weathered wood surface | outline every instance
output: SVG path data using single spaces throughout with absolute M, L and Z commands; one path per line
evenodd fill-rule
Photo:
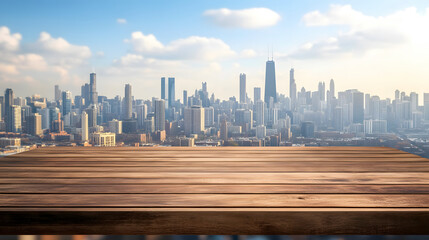
M 429 160 L 390 148 L 371 147 L 300 147 L 259 148 L 247 147 L 207 148 L 131 148 L 45 148 L 6 157 L 0 159 L 0 234 L 429 234 Z

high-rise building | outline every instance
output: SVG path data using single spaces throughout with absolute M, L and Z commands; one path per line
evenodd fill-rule
M 39 136 L 43 135 L 42 126 L 42 119 L 40 114 L 36 113 L 34 113 L 29 116 L 27 120 L 27 132 L 32 135 L 35 136 Z
M 96 106 L 95 107 L 94 105 L 87 109 L 86 110 L 86 111 L 88 115 L 88 125 L 89 127 L 93 127 L 97 126 L 97 118 L 98 112 Z
M 290 71 L 290 91 L 289 96 L 291 100 L 291 105 L 292 109 L 294 109 L 296 105 L 296 101 L 297 93 L 296 84 L 294 76 L 294 68 L 291 68 Z
M 114 133 L 117 134 L 122 134 L 123 127 L 122 126 L 122 121 L 115 119 L 111 120 L 113 121 L 109 121 L 108 126 L 109 124 L 109 131 Z
M 166 99 L 166 95 L 165 92 L 166 94 L 165 81 L 165 77 L 161 77 L 161 99 L 165 100 Z
M 154 112 L 155 114 L 155 131 L 161 131 L 165 130 L 165 102 L 162 98 L 161 100 L 155 100 L 154 106 L 155 108 Z
M 170 108 L 174 105 L 175 101 L 175 78 L 173 77 L 169 77 L 168 80 L 168 107 Z
M 84 102 L 83 106 L 89 106 L 90 102 L 90 85 L 87 83 L 82 86 L 81 87 L 81 96 Z
M 183 92 L 183 105 L 186 107 L 188 104 L 188 99 L 187 92 L 185 89 Z
M 227 122 L 225 117 L 223 117 L 220 122 L 221 122 L 220 127 L 220 137 L 222 140 L 227 141 L 228 139 L 228 127 Z
M 49 129 L 50 127 L 50 118 L 49 114 L 50 114 L 49 108 L 44 108 L 38 111 L 41 115 L 42 127 L 43 131 L 45 129 Z
M 266 127 L 264 125 L 260 125 L 256 127 L 256 137 L 259 139 L 265 138 L 266 136 Z
M 276 82 L 275 73 L 275 64 L 273 60 L 268 60 L 266 63 L 265 85 L 265 93 L 264 100 L 267 105 L 270 101 L 270 98 L 273 98 L 274 103 L 277 102 Z
M 89 139 L 89 132 L 88 119 L 88 115 L 84 110 L 81 115 L 81 138 L 82 142 L 88 141 Z
M 301 125 L 301 135 L 306 138 L 313 138 L 314 136 L 315 127 L 313 122 L 302 122 Z
M 326 98 L 325 97 L 326 94 L 325 89 L 325 82 L 319 82 L 318 87 L 319 97 L 321 101 L 325 101 Z
M 19 106 L 13 105 L 10 107 L 10 111 L 11 127 L 11 132 L 18 133 L 20 133 L 22 129 L 22 122 L 21 111 L 21 107 Z
M 59 85 L 55 85 L 54 90 L 55 101 L 59 101 L 61 98 L 61 91 L 59 87 Z
M 239 75 L 240 91 L 240 95 L 239 102 L 242 103 L 246 103 L 246 74 L 242 73 Z
M 144 127 L 144 122 L 145 122 L 148 111 L 147 106 L 146 104 L 141 104 L 143 105 L 139 105 L 136 107 L 137 115 L 137 128 L 139 129 L 143 129 Z
M 13 132 L 13 118 L 12 109 L 14 98 L 14 94 L 12 89 L 9 88 L 5 90 L 5 95 L 4 100 L 5 98 L 5 105 L 4 107 L 5 111 L 5 115 L 6 131 L 9 132 Z
M 331 98 L 335 98 L 335 84 L 333 79 L 331 79 L 330 82 L 330 90 L 329 90 L 330 92 L 330 96 Z
M 261 88 L 259 87 L 255 87 L 254 90 L 254 103 L 255 103 L 261 100 Z
M 185 108 L 184 112 L 184 116 L 185 134 L 200 134 L 205 129 L 204 126 L 205 125 L 204 110 L 205 109 L 200 106 L 193 106 L 189 108 Z
M 352 103 L 353 123 L 362 123 L 363 125 L 364 115 L 364 93 L 356 91 L 352 93 Z
M 208 108 L 204 108 L 204 117 L 205 127 L 210 127 L 214 125 L 214 108 L 212 107 L 206 107 Z
M 130 84 L 126 84 L 125 87 L 124 107 L 124 119 L 131 119 L 132 117 L 132 88 Z
M 334 116 L 334 126 L 335 130 L 340 131 L 344 130 L 343 129 L 343 108 L 341 107 L 336 107 L 333 114 Z
M 202 82 L 202 90 L 203 92 L 207 92 L 207 82 Z
M 429 121 L 429 93 L 424 93 L 424 119 L 425 121 Z
M 256 122 L 256 126 L 264 125 L 265 113 L 265 103 L 261 100 L 257 102 L 256 101 L 255 111 L 255 115 L 254 117 Z
M 70 91 L 63 91 L 62 94 L 62 115 L 64 116 L 69 113 L 71 112 L 72 106 L 72 95 Z
M 90 76 L 90 93 L 89 91 L 90 97 L 89 95 L 90 99 L 89 105 L 90 104 L 98 105 L 98 94 L 96 90 L 96 73 L 91 73 Z
M 416 112 L 418 109 L 418 94 L 415 92 L 411 92 L 410 94 L 411 110 L 412 112 Z

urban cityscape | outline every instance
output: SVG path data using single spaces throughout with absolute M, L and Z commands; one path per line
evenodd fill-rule
M 103 84 L 97 78 L 96 73 L 89 73 L 89 82 L 81 86 L 81 92 L 76 94 L 64 89 L 59 85 L 51 86 L 56 99 L 48 99 L 39 95 L 17 97 L 13 89 L 7 88 L 0 98 L 1 109 L 0 144 L 4 155 L 11 154 L 39 147 L 58 146 L 181 146 L 365 146 L 384 146 L 393 147 L 423 156 L 429 157 L 429 92 L 423 95 L 424 105 L 419 105 L 419 96 L 416 92 L 406 93 L 396 89 L 391 98 L 383 99 L 376 95 L 365 94 L 357 89 L 350 89 L 343 91 L 335 90 L 335 79 L 319 82 L 317 91 L 307 91 L 305 86 L 299 86 L 299 76 L 295 76 L 294 68 L 290 69 L 288 94 L 276 90 L 275 60 L 269 58 L 265 67 L 265 84 L 261 86 L 248 86 L 245 73 L 237 74 L 237 83 L 240 92 L 228 99 L 218 99 L 207 83 L 203 81 L 200 89 L 178 93 L 174 90 L 181 80 L 174 77 L 160 77 L 161 92 L 150 99 L 136 99 L 133 95 L 133 87 L 129 84 L 124 85 L 124 95 L 110 98 L 97 91 L 97 84 Z

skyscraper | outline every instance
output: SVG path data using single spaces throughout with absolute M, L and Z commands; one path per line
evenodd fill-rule
M 169 77 L 168 80 L 168 107 L 170 108 L 174 105 L 175 101 L 175 78 L 173 77 Z
M 184 112 L 184 116 L 185 134 L 200 134 L 204 129 L 204 119 L 205 121 L 204 114 L 204 110 L 205 109 L 200 106 L 193 106 L 189 108 L 185 108 Z
M 72 95 L 70 91 L 63 91 L 62 94 L 62 110 L 62 115 L 64 116 L 69 113 L 71 112 L 72 106 Z
M 429 121 L 429 93 L 424 93 L 424 119 L 425 121 Z
M 294 109 L 296 104 L 296 94 L 297 96 L 296 84 L 294 76 L 294 68 L 291 68 L 290 71 L 290 96 L 292 109 Z
M 91 106 L 90 108 L 86 109 L 86 111 L 88 115 L 88 125 L 89 127 L 93 127 L 97 126 L 97 110 L 96 106 Z
M 239 75 L 240 87 L 240 99 L 239 97 L 240 103 L 246 103 L 246 74 L 242 73 Z
M 331 98 L 335 98 L 335 84 L 333 79 L 331 79 L 330 82 L 330 96 Z
M 55 95 L 54 94 L 55 98 L 55 101 L 59 101 L 61 98 L 61 91 L 59 87 L 59 85 L 55 85 L 55 93 L 54 91 Z
M 165 100 L 165 96 L 166 98 L 165 93 L 166 89 L 165 88 L 165 77 L 161 77 L 161 99 Z
M 185 89 L 183 92 L 183 105 L 186 107 L 188 105 L 187 92 Z
M 274 102 L 277 102 L 276 93 L 276 87 L 275 68 L 275 64 L 273 60 L 268 60 L 266 63 L 265 85 L 265 94 L 264 99 L 267 104 L 269 103 L 271 97 L 272 97 Z
M 207 82 L 202 82 L 202 90 L 203 92 L 207 92 Z
M 319 97 L 321 101 L 325 101 L 326 98 L 325 97 L 326 94 L 325 89 L 325 82 L 319 82 L 318 87 Z
M 261 88 L 257 87 L 255 87 L 254 90 L 254 103 L 259 102 L 257 101 L 261 100 Z
M 42 122 L 41 115 L 37 113 L 36 113 L 29 115 L 27 122 L 27 132 L 32 135 L 35 136 L 39 136 L 43 134 L 42 127 Z
M 89 139 L 89 138 L 88 115 L 84 110 L 81 115 L 81 138 L 82 142 L 88 141 Z
M 154 106 L 155 108 L 155 131 L 160 131 L 165 130 L 165 102 L 162 98 L 161 100 L 156 99 L 155 102 Z
M 256 126 L 263 125 L 264 125 L 265 115 L 265 103 L 262 101 L 260 100 L 256 102 L 255 116 L 254 117 L 256 122 Z
M 144 121 L 146 120 L 147 112 L 147 105 L 145 104 L 140 105 L 136 106 L 137 116 L 137 128 L 139 129 L 143 129 L 144 127 Z
M 126 84 L 125 87 L 124 107 L 124 119 L 131 119 L 132 117 L 132 88 L 130 84 Z
M 13 118 L 12 109 L 14 97 L 14 94 L 12 89 L 9 88 L 5 90 L 5 107 L 4 105 L 5 113 L 6 131 L 9 132 L 13 132 Z
M 21 108 L 20 106 L 12 105 L 10 108 L 11 129 L 11 132 L 18 133 L 20 133 L 22 129 L 22 123 L 21 112 Z
M 81 87 L 81 96 L 84 100 L 84 106 L 89 106 L 90 102 L 90 85 L 87 83 L 82 86 Z
M 361 92 L 360 92 L 357 91 L 352 93 L 352 105 L 353 119 L 353 123 L 363 123 L 364 117 L 364 94 Z
M 96 73 L 91 73 L 90 76 L 90 104 L 98 105 L 98 94 L 96 90 Z

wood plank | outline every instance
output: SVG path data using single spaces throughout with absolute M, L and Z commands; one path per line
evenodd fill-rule
M 160 166 L 152 166 L 154 163 L 146 163 L 145 166 L 125 166 L 121 165 L 115 166 L 81 166 L 77 167 L 69 166 L 62 166 L 62 163 L 55 166 L 46 167 L 34 166 L 30 167 L 14 166 L 15 167 L 4 166 L 0 167 L 0 173 L 4 172 L 15 173 L 23 172 L 32 173 L 54 172 L 58 173 L 73 172 L 154 172 L 160 173 L 163 172 L 186 172 L 203 173 L 207 172 L 228 173 L 234 173 L 245 172 L 249 173 L 264 172 L 270 172 L 274 173 L 279 172 L 429 172 L 429 162 L 415 162 L 411 164 L 384 162 L 331 162 L 322 165 L 318 165 L 313 162 L 309 163 L 305 162 L 269 162 L 265 163 L 255 162 L 251 162 L 256 164 L 241 163 L 231 162 L 213 164 L 209 167 L 199 162 L 190 162 L 194 164 L 178 164 L 169 162 L 171 164 L 163 164 Z
M 354 156 L 350 157 L 325 157 L 321 156 L 317 157 L 310 157 L 306 156 L 300 157 L 276 158 L 257 158 L 252 156 L 237 158 L 222 157 L 222 158 L 213 158 L 169 157 L 160 158 L 156 157 L 137 158 L 127 157 L 128 158 L 120 157 L 109 157 L 111 158 L 103 157 L 67 157 L 63 156 L 55 157 L 34 157 L 4 158 L 5 162 L 11 162 L 9 161 L 20 162 L 71 162 L 69 161 L 78 162 L 96 161 L 103 162 L 113 162 L 111 161 L 120 162 L 126 161 L 137 162 L 158 162 L 165 161 L 172 162 L 170 161 L 179 162 L 302 162 L 306 161 L 310 162 L 319 161 L 329 162 L 346 161 L 355 161 L 359 162 L 364 161 L 392 161 L 413 162 L 417 161 L 428 162 L 428 159 L 420 157 L 386 157 L 384 154 L 384 157 L 358 157 Z
M 271 184 L 267 185 L 237 185 L 201 184 L 197 185 L 187 184 L 183 184 L 131 185 L 133 184 L 125 185 L 104 184 L 94 185 L 83 185 L 57 184 L 53 183 L 51 184 L 0 184 L 0 193 L 51 193 L 64 194 L 85 193 L 89 194 L 106 193 L 118 193 L 116 194 L 129 193 L 141 194 L 150 193 L 156 194 L 171 193 L 179 194 L 190 193 L 197 193 L 201 194 L 212 193 L 245 193 L 249 194 L 254 193 L 294 193 L 303 194 L 307 193 L 314 194 L 347 194 L 351 193 L 360 194 L 417 194 L 422 193 L 429 194 L 429 185 L 362 185 L 357 184 L 345 185 L 329 185 L 319 184 L 315 185 L 309 184 L 291 184 L 275 185 Z
M 190 184 L 194 183 L 201 184 L 208 183 L 212 184 L 216 183 L 229 184 L 263 183 L 272 184 L 346 184 L 360 184 L 364 183 L 369 184 L 429 184 L 429 174 L 425 173 L 384 173 L 230 173 L 226 174 L 222 173 L 153 173 L 147 172 L 143 173 L 137 172 L 111 172 L 107 173 L 101 172 L 94 173 L 84 172 L 66 172 L 62 173 L 48 172 L 44 173 L 32 172 L 5 172 L 1 174 L 0 183 L 45 183 L 52 182 L 76 184 L 82 183 L 91 184 L 95 184 L 106 181 L 112 184 L 133 183 L 177 183 Z
M 351 208 L 356 207 L 399 208 L 403 207 L 414 208 L 425 207 L 429 206 L 429 194 L 406 194 L 402 195 L 398 194 L 0 194 L 0 206 L 5 207 L 177 207 L 239 207 L 263 207 L 274 208 L 297 207 L 301 208 L 310 207 L 320 207 L 327 208 L 342 207 Z
M 324 168 L 330 166 L 336 167 L 349 166 L 352 168 L 356 167 L 379 166 L 394 167 L 410 169 L 410 171 L 414 171 L 418 168 L 424 169 L 429 163 L 429 161 L 394 161 L 396 160 L 388 161 L 388 159 L 385 161 L 375 161 L 368 159 L 361 161 L 349 161 L 345 160 L 331 161 L 130 161 L 126 160 L 120 161 L 113 161 L 109 160 L 103 161 L 82 161 L 78 159 L 74 160 L 66 160 L 62 161 L 33 161 L 29 160 L 21 161 L 4 161 L 0 162 L 0 170 L 9 167 L 60 167 L 64 168 L 73 167 L 86 167 L 90 168 L 95 167 L 204 167 L 208 170 L 214 167 L 267 167 L 278 167 L 282 168 L 295 166 Z
M 425 209 L 386 209 L 382 211 L 375 211 L 371 209 L 289 209 L 248 209 L 244 208 L 230 209 L 211 209 L 201 208 L 194 211 L 190 209 L 131 209 L 127 208 L 93 209 L 28 209 L 24 211 L 15 209 L 6 210 L 7 214 L 0 214 L 0 234 L 76 234 L 76 232 L 84 234 L 168 234 L 223 235 L 227 234 L 258 235 L 303 235 L 316 234 L 320 235 L 347 234 L 427 234 L 429 227 L 429 211 Z
M 212 159 L 218 159 L 220 155 L 213 152 L 204 153 L 204 154 L 198 152 L 182 153 L 173 153 L 169 154 L 165 153 L 161 154 L 140 152 L 134 153 L 108 152 L 93 153 L 79 152 L 72 153 L 50 154 L 43 153 L 31 155 L 11 155 L 6 158 L 24 158 L 28 157 L 49 158 L 58 158 L 59 155 L 62 158 L 79 158 L 83 156 L 86 158 L 127 158 L 127 155 L 131 155 L 136 158 L 178 159 L 182 158 L 195 159 L 207 158 Z M 420 158 L 416 156 L 406 153 L 352 153 L 354 154 L 346 153 L 322 153 L 318 152 L 304 153 L 277 153 L 272 152 L 268 153 L 260 153 L 258 154 L 254 153 L 250 154 L 242 153 L 237 153 L 223 154 L 222 159 L 226 158 L 233 159 L 235 158 L 242 159 L 249 157 L 260 160 L 276 158 L 282 159 L 293 158 L 343 158 L 378 158 L 380 157 L 384 158 L 388 157 L 401 158 Z

